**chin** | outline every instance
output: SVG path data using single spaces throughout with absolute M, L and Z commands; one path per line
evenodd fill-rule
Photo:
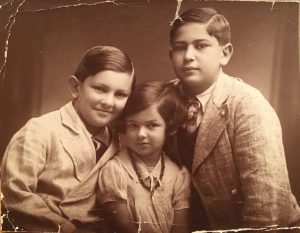
M 110 122 L 111 121 L 103 120 L 101 121 L 99 121 L 95 122 L 94 126 L 98 128 L 106 127 Z

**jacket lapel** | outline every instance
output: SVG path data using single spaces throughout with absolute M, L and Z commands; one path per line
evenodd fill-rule
M 192 170 L 193 174 L 197 169 L 204 161 L 209 155 L 215 146 L 220 136 L 225 129 L 229 121 L 229 114 L 230 116 L 229 108 L 227 102 L 226 102 L 231 92 L 234 83 L 232 78 L 222 73 L 221 74 L 217 82 L 215 88 L 209 101 L 206 107 L 196 140 L 194 152 Z
M 78 180 L 82 181 L 93 168 L 92 163 L 88 163 L 85 161 L 92 161 L 95 156 L 95 151 L 91 140 L 89 140 L 89 136 L 83 131 L 81 125 L 82 123 L 74 109 L 71 102 L 64 107 L 60 109 L 62 121 L 63 126 L 64 126 L 63 130 L 60 135 L 60 140 L 64 148 L 67 152 L 71 158 L 74 164 L 75 168 L 75 175 Z
M 90 196 L 94 193 L 97 181 L 99 170 L 102 166 L 118 152 L 119 144 L 118 138 L 113 135 L 112 137 L 113 139 L 108 148 L 100 159 L 96 165 L 92 161 L 96 160 L 96 154 L 92 140 L 88 134 L 88 133 L 84 131 L 82 127 L 82 123 L 79 117 L 75 111 L 71 102 L 64 107 L 60 109 L 61 113 L 62 122 L 64 129 L 61 133 L 60 139 L 64 148 L 67 152 L 71 158 L 74 164 L 76 178 L 81 181 L 79 186 L 70 191 L 66 198 L 63 201 L 64 204 L 87 198 L 87 196 Z

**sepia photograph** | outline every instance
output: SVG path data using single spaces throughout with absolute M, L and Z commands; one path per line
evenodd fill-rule
M 300 118 L 299 1 L 161 0 L 0 0 L 0 130 L 1 232 L 122 233 L 252 232 L 300 232 Z

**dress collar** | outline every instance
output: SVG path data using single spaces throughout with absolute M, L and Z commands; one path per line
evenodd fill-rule
M 137 172 L 139 173 L 141 177 L 140 178 L 145 181 L 146 181 L 149 177 L 151 181 L 155 178 L 160 182 L 159 178 L 160 176 L 161 168 L 162 164 L 161 157 L 157 163 L 151 171 L 152 172 L 149 172 L 146 165 L 145 164 L 137 155 L 133 154 L 133 159 L 135 160 L 136 166 L 136 167 L 138 170 Z M 128 151 L 127 152 L 128 154 Z
M 128 173 L 131 178 L 137 182 L 139 182 L 139 179 L 134 169 L 129 155 L 127 151 L 127 149 L 123 148 L 115 158 L 125 169 Z M 161 183 L 167 183 L 171 181 L 174 177 L 174 175 L 178 169 L 177 165 L 174 164 L 176 163 L 171 162 L 169 157 L 166 154 L 165 159 L 165 171 Z M 144 179 L 148 177 L 151 173 L 152 177 L 156 177 L 159 181 L 159 177 L 161 168 L 161 160 L 159 160 L 159 161 L 150 173 L 149 172 L 143 162 L 141 166 L 145 169 L 145 172 L 142 178 Z

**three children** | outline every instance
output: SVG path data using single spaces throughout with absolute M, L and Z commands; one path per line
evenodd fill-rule
M 133 65 L 125 53 L 115 48 L 102 46 L 94 47 L 86 53 L 75 74 L 69 79 L 73 100 L 59 110 L 31 120 L 13 137 L 7 148 L 1 167 L 2 190 L 6 207 L 15 218 L 17 224 L 26 230 L 39 231 L 56 231 L 59 227 L 62 232 L 101 232 L 96 223 L 102 218 L 93 213 L 96 200 L 95 187 L 99 188 L 97 200 L 109 214 L 118 232 L 155 232 L 171 233 L 203 229 L 228 229 L 245 227 L 278 226 L 294 226 L 300 224 L 300 209 L 290 187 L 282 142 L 280 124 L 275 112 L 267 101 L 257 90 L 238 79 L 225 74 L 222 69 L 229 61 L 233 51 L 229 24 L 225 17 L 212 8 L 194 8 L 183 13 L 172 25 L 170 35 L 171 46 L 170 57 L 176 74 L 180 81 L 178 88 L 160 81 L 141 83 L 129 97 L 135 82 Z M 179 95 L 196 98 L 200 106 L 197 110 L 196 131 L 190 133 L 182 126 L 185 112 Z M 118 146 L 118 141 L 109 129 L 109 125 L 121 114 L 127 100 L 126 106 L 122 116 L 122 151 Z M 165 150 L 169 138 L 175 134 L 181 159 Z M 104 146 L 108 147 L 97 163 L 94 141 L 97 150 Z M 199 225 L 203 216 L 200 212 L 204 212 L 208 220 L 208 226 Z M 189 172 L 193 175 L 192 199 L 190 199 L 190 181 Z M 191 203 L 192 222 L 188 223 L 189 199 Z M 32 208 L 40 210 L 35 212 Z

